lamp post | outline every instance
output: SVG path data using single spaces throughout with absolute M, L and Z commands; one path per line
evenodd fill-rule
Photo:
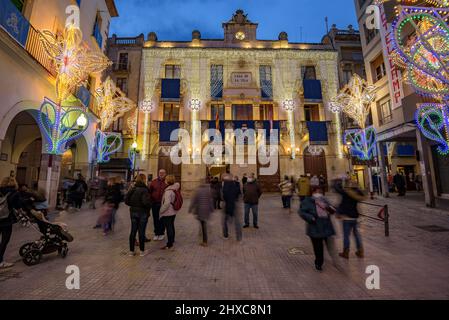
M 345 151 L 348 161 L 348 171 L 351 175 L 352 171 L 352 153 L 351 155 L 352 149 L 352 143 L 349 141 L 348 140 L 345 146 Z

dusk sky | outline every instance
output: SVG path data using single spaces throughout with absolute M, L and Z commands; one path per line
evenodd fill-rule
M 290 42 L 320 42 L 322 37 L 325 33 L 325 17 L 329 17 L 329 26 L 335 23 L 339 28 L 345 28 L 351 23 L 358 29 L 354 5 L 354 0 L 115 0 L 120 16 L 112 21 L 110 34 L 116 34 L 121 37 L 136 36 L 142 33 L 146 36 L 151 31 L 156 31 L 159 40 L 190 40 L 192 30 L 197 29 L 201 32 L 203 38 L 223 38 L 222 23 L 228 21 L 237 9 L 243 9 L 251 21 L 259 23 L 258 34 L 258 39 L 277 39 L 279 32 L 284 31 L 288 33 Z

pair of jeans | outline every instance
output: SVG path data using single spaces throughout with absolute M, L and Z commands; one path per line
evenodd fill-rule
M 96 202 L 98 190 L 95 189 L 94 191 L 94 189 L 90 191 L 90 202 L 91 200 L 90 207 L 92 209 L 96 209 Z
M 234 221 L 236 235 L 237 241 L 241 241 L 242 239 L 242 231 L 240 219 L 237 213 L 237 211 L 233 216 L 225 214 L 224 213 L 223 222 L 223 235 L 226 239 L 227 238 L 229 237 L 229 232 L 228 225 L 229 221 Z
M 284 208 L 291 208 L 291 202 L 292 196 L 282 196 L 283 209 Z
M 221 199 L 219 198 L 214 198 L 213 202 L 214 204 L 214 209 L 221 209 Z
M 324 245 L 325 243 L 327 247 L 328 245 L 328 238 L 311 238 L 315 256 L 315 266 L 321 268 L 324 262 Z
M 7 245 L 9 244 L 13 229 L 11 224 L 10 226 L 0 227 L 1 240 L 0 245 L 0 263 L 4 262 L 3 261 L 4 255 L 6 251 Z
M 207 225 L 207 221 L 200 221 L 201 228 L 202 234 L 203 243 L 207 243 L 208 242 Z
M 175 227 L 174 223 L 176 218 L 176 215 L 173 216 L 163 217 L 162 216 L 161 221 L 167 232 L 167 245 L 165 245 L 169 248 L 172 248 L 175 241 Z
M 355 238 L 357 250 L 362 250 L 363 246 L 362 247 L 362 242 L 360 234 L 358 230 L 358 221 L 356 220 L 344 220 L 343 222 L 344 246 L 344 250 L 348 250 L 349 252 L 350 246 L 350 238 L 351 232 L 353 233 Z
M 110 221 L 104 224 L 103 227 L 103 231 L 105 232 L 112 231 L 115 224 L 115 218 L 117 210 L 118 209 L 114 208 L 113 207 L 110 219 Z
M 250 225 L 250 219 L 249 214 L 250 216 L 250 210 L 252 211 L 253 217 L 253 224 L 254 226 L 258 226 L 258 204 L 252 204 L 246 203 L 244 204 L 245 212 L 245 225 L 248 226 Z
M 140 251 L 143 252 L 145 249 L 145 242 L 146 238 L 145 234 L 148 221 L 148 214 L 145 212 L 130 212 L 131 222 L 131 231 L 129 239 L 130 251 L 134 253 L 135 247 L 136 236 L 138 233 Z
M 160 218 L 160 211 L 161 205 L 160 203 L 156 203 L 152 205 L 153 224 L 154 226 L 154 235 L 157 236 L 163 236 L 165 232 L 165 228 L 163 223 Z

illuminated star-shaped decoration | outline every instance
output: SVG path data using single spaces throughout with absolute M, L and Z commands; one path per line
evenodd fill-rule
M 192 99 L 190 102 L 190 109 L 193 111 L 199 111 L 201 106 L 201 101 L 198 99 Z
M 57 77 L 56 78 L 56 88 L 59 101 L 64 101 L 72 94 L 79 85 L 87 80 L 89 74 L 101 72 L 107 68 L 112 63 L 100 52 L 95 52 L 89 49 L 82 41 L 83 37 L 81 30 L 72 25 L 66 27 L 63 35 L 57 35 L 47 30 L 41 31 L 39 37 L 47 55 L 53 60 L 56 66 Z
M 131 110 L 137 106 L 133 101 L 126 97 L 124 93 L 118 88 L 112 80 L 108 77 L 104 83 L 97 89 L 96 93 L 96 97 L 98 102 L 99 116 L 101 120 L 101 130 L 104 131 L 112 125 L 112 123 L 125 115 L 125 113 Z
M 154 105 L 152 101 L 150 100 L 143 100 L 139 105 L 139 110 L 142 112 L 147 114 L 152 112 L 154 109 Z
M 295 109 L 295 105 L 294 101 L 289 99 L 290 100 L 286 100 L 283 102 L 283 106 L 284 110 L 289 111 L 294 111 Z
M 135 111 L 128 119 L 127 121 L 128 129 L 132 134 L 135 137 L 137 134 L 137 115 Z
M 358 75 L 355 73 L 349 83 L 342 89 L 341 93 L 331 100 L 329 107 L 332 112 L 342 112 L 346 114 L 351 118 L 356 121 L 361 128 L 365 128 L 366 119 L 370 111 L 370 105 L 375 99 L 375 93 L 376 87 L 370 85 Z

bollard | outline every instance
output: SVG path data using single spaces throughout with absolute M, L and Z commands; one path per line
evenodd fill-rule
M 388 237 L 389 237 L 389 214 L 388 205 L 385 205 L 384 208 L 384 218 L 385 232 L 385 236 Z

